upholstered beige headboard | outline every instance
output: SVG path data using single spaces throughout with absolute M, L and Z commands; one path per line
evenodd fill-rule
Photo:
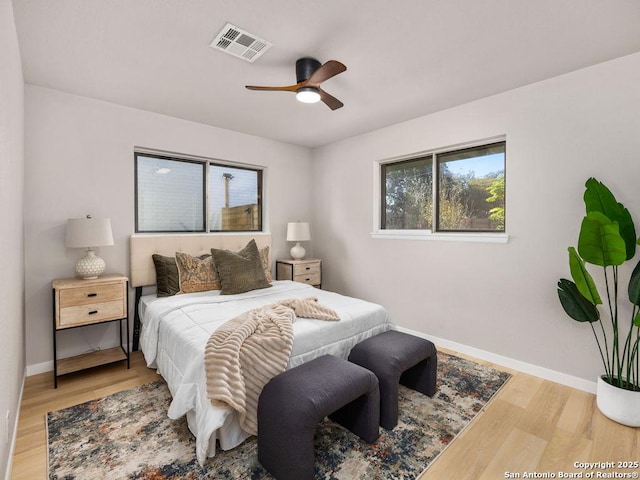
M 153 253 L 173 257 L 176 252 L 183 252 L 194 256 L 209 253 L 211 248 L 224 249 L 236 251 L 241 250 L 251 239 L 255 239 L 258 248 L 271 247 L 271 234 L 252 232 L 254 233 L 209 234 L 135 234 L 130 237 L 130 283 L 132 287 L 155 285 L 155 269 L 152 257 Z

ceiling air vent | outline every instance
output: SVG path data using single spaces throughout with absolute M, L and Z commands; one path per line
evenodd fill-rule
M 210 46 L 245 60 L 249 62 L 253 62 L 269 49 L 272 44 L 227 22 L 225 26 L 211 43 Z

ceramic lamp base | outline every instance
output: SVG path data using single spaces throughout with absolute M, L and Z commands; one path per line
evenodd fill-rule
M 291 257 L 295 260 L 299 260 L 303 259 L 306 253 L 305 249 L 301 246 L 299 242 L 297 242 L 296 245 L 291 248 L 290 253 Z
M 83 279 L 94 279 L 99 277 L 104 271 L 106 267 L 105 261 L 99 257 L 96 256 L 94 251 L 89 249 L 85 257 L 78 261 L 75 267 L 75 272 L 77 276 Z

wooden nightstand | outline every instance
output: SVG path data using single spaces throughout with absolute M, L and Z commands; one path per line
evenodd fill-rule
M 57 380 L 59 376 L 105 364 L 126 360 L 128 369 L 130 366 L 129 337 L 128 318 L 128 278 L 119 274 L 112 274 L 103 276 L 93 280 L 85 280 L 76 278 L 68 279 L 57 279 L 52 281 L 53 295 L 53 339 L 54 361 L 54 385 L 57 389 Z M 56 341 L 57 335 L 64 330 L 105 323 L 119 321 L 119 332 L 120 346 L 88 353 L 68 358 L 58 359 Z M 123 346 L 123 322 L 126 333 L 126 341 Z
M 316 259 L 288 260 L 276 260 L 276 280 L 291 280 L 308 284 L 321 289 L 322 278 L 321 265 L 321 260 Z

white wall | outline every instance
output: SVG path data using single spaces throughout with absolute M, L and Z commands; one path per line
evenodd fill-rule
M 14 437 L 25 364 L 24 318 L 23 194 L 24 176 L 24 109 L 23 105 L 24 91 L 21 62 L 14 22 L 12 3 L 8 1 L 0 1 L 0 92 L 0 206 L 0 249 L 4 256 L 0 273 L 0 316 L 2 327 L 0 338 L 0 351 L 2 355 L 2 367 L 0 371 L 0 433 L 0 477 L 4 478 L 9 469 L 10 457 L 10 444 L 5 441 L 6 430 L 5 415 L 9 412 L 8 439 Z
M 323 260 L 323 286 L 384 304 L 399 325 L 426 334 L 591 381 L 602 371 L 590 327 L 571 321 L 561 309 L 556 292 L 557 279 L 569 276 L 566 247 L 576 244 L 583 211 L 582 197 L 584 181 L 593 175 L 605 183 L 630 210 L 640 228 L 640 87 L 640 53 L 346 140 L 313 151 L 314 242 L 316 255 Z M 507 244 L 460 243 L 433 241 L 371 239 L 373 207 L 373 161 L 500 135 L 507 135 Z
M 585 179 L 593 175 L 606 183 L 631 210 L 640 226 L 640 199 L 635 188 L 640 172 L 640 116 L 640 53 L 346 140 L 310 152 L 303 148 L 28 85 L 25 92 L 25 266 L 27 365 L 36 369 L 49 366 L 52 358 L 50 279 L 73 274 L 73 265 L 82 252 L 64 249 L 65 219 L 88 214 L 111 217 L 116 246 L 100 249 L 110 271 L 128 272 L 128 237 L 133 231 L 133 147 L 139 146 L 267 166 L 267 219 L 274 236 L 274 258 L 287 253 L 284 235 L 287 220 L 313 218 L 311 254 L 323 259 L 323 286 L 386 305 L 399 325 L 426 334 L 592 381 L 601 369 L 590 330 L 569 320 L 559 306 L 555 287 L 559 277 L 568 275 L 565 247 L 575 244 L 583 207 L 581 198 Z M 507 136 L 507 245 L 371 239 L 373 161 L 496 136 Z M 78 353 L 96 344 L 111 345 L 114 335 L 105 329 L 96 334 L 77 331 L 61 339 L 62 356 Z
M 106 261 L 109 272 L 128 272 L 128 238 L 134 231 L 134 150 L 136 146 L 266 166 L 264 200 L 266 205 L 265 220 L 273 236 L 273 259 L 288 252 L 285 238 L 286 222 L 311 216 L 310 153 L 308 149 L 82 97 L 27 84 L 25 91 L 26 176 L 25 181 L 26 331 L 27 335 L 26 358 L 30 374 L 53 368 L 51 279 L 72 276 L 75 263 L 84 253 L 64 247 L 66 219 L 90 214 L 111 219 L 115 246 L 100 248 L 99 255 Z M 116 342 L 115 327 L 98 326 L 59 334 L 59 357 L 85 352 L 94 345 L 113 346 Z

